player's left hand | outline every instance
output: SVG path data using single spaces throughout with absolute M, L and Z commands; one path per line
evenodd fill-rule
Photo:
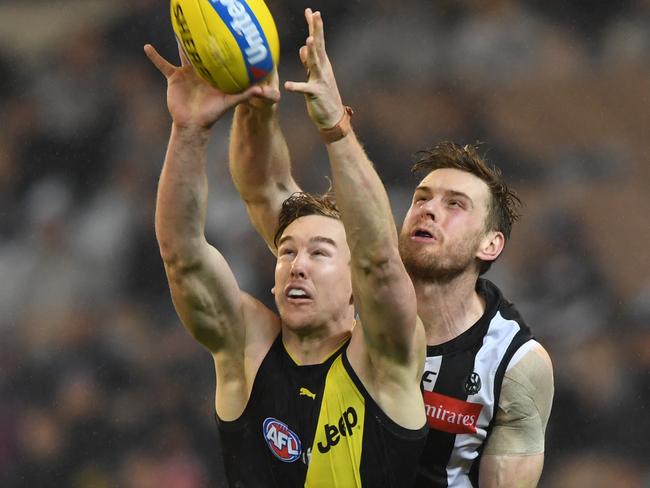
M 238 104 L 255 98 L 270 104 L 277 102 L 280 95 L 277 87 L 272 84 L 257 84 L 238 94 L 227 94 L 210 85 L 198 76 L 183 50 L 179 47 L 180 66 L 173 65 L 161 56 L 152 45 L 148 44 L 144 46 L 145 53 L 152 63 L 165 77 L 167 81 L 167 106 L 174 123 L 179 127 L 198 127 L 202 129 L 208 129 L 228 110 Z
M 306 40 L 305 45 L 300 48 L 299 53 L 300 59 L 307 72 L 308 78 L 307 82 L 297 82 L 288 81 L 283 85 L 288 91 L 301 93 L 305 95 L 309 116 L 319 129 L 327 129 L 336 125 L 342 118 L 344 109 L 331 64 L 325 49 L 323 22 L 321 12 L 313 12 L 308 8 L 304 11 L 309 30 L 309 35 Z

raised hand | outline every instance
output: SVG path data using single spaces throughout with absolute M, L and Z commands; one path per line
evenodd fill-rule
M 344 109 L 331 64 L 325 49 L 324 31 L 322 17 L 320 12 L 313 12 L 309 8 L 304 11 L 309 30 L 309 35 L 306 40 L 305 45 L 300 48 L 299 53 L 301 61 L 307 72 L 308 78 L 307 82 L 297 82 L 287 81 L 284 86 L 288 91 L 301 93 L 305 95 L 309 116 L 319 129 L 327 129 L 336 125 L 343 115 Z
M 262 96 L 254 95 L 245 102 L 245 104 L 255 109 L 262 110 L 268 109 L 277 103 L 280 97 L 279 86 L 279 78 L 277 68 L 274 68 L 272 72 L 262 81 L 257 84 L 262 88 L 263 92 Z
M 172 65 L 158 53 L 152 45 L 148 44 L 144 46 L 145 53 L 152 63 L 167 78 L 167 103 L 169 112 L 175 124 L 180 127 L 187 127 L 210 128 L 228 109 L 242 102 L 250 100 L 254 97 L 264 100 L 264 103 L 272 104 L 279 100 L 279 90 L 271 83 L 264 83 L 252 86 L 242 93 L 238 94 L 226 94 L 210 85 L 198 76 L 182 49 L 178 48 L 182 66 Z

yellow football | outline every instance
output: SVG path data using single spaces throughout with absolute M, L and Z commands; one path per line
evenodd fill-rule
M 209 83 L 225 93 L 240 93 L 251 85 L 265 78 L 279 62 L 279 38 L 273 17 L 263 0 L 171 0 L 170 6 L 172 26 L 181 47 L 199 75 Z

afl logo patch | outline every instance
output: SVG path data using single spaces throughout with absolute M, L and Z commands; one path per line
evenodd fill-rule
M 468 375 L 464 387 L 467 394 L 470 395 L 475 394 L 479 392 L 481 388 L 481 381 L 479 375 L 475 372 L 473 372 Z
M 264 420 L 263 425 L 263 432 L 264 438 L 272 453 L 280 460 L 288 463 L 293 462 L 300 458 L 301 452 L 301 443 L 299 437 L 284 423 L 274 418 L 269 417 Z

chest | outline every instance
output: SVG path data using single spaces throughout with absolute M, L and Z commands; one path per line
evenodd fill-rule
M 249 404 L 251 408 L 248 413 L 253 424 L 258 426 L 260 438 L 278 461 L 292 464 L 297 461 L 308 462 L 305 458 L 307 449 L 312 445 L 318 421 L 329 364 L 317 365 L 305 367 L 297 367 L 282 358 L 259 370 Z

